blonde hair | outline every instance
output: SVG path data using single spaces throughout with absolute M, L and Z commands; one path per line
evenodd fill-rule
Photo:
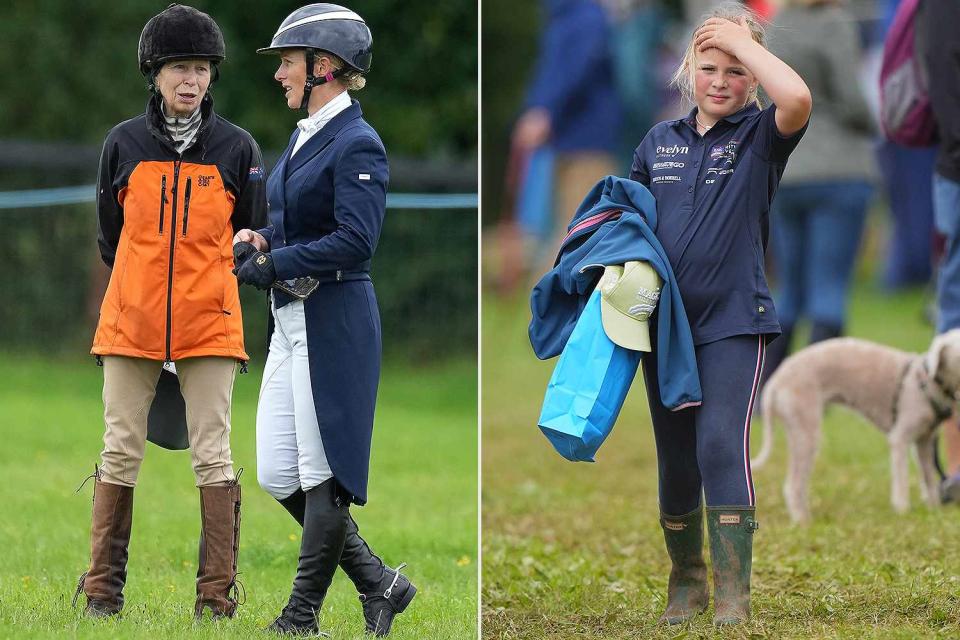
M 720 18 L 734 22 L 738 22 L 740 18 L 745 18 L 753 40 L 766 48 L 765 31 L 760 19 L 752 10 L 736 2 L 724 2 L 709 13 L 704 15 L 693 32 L 694 34 L 709 18 Z M 691 103 L 696 105 L 695 90 L 695 72 L 696 54 L 694 37 L 692 35 L 681 63 L 672 76 L 671 83 L 677 87 L 682 97 Z M 755 88 L 752 100 L 758 107 L 762 109 L 762 103 Z
M 337 79 L 345 86 L 348 91 L 357 91 L 363 89 L 366 83 L 365 77 L 359 72 L 351 68 Z M 341 70 L 346 64 L 341 58 L 330 52 L 323 50 L 317 50 L 317 58 L 322 56 L 328 58 L 335 70 Z

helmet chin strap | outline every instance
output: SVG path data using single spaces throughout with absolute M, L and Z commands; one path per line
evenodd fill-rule
M 305 54 L 306 68 L 307 73 L 304 88 L 303 97 L 301 102 L 300 109 L 307 110 L 311 92 L 313 88 L 331 81 L 343 75 L 349 70 L 346 66 L 341 69 L 331 72 L 327 72 L 324 76 L 320 77 L 315 76 L 313 72 L 316 58 L 314 49 L 307 49 Z

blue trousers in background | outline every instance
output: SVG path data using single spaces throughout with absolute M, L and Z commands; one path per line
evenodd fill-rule
M 934 216 L 937 230 L 945 236 L 946 240 L 945 252 L 940 266 L 937 283 L 938 319 L 937 332 L 942 333 L 960 327 L 960 245 L 960 184 L 934 172 L 933 184 Z
M 892 227 L 882 279 L 882 285 L 890 289 L 927 284 L 932 276 L 931 258 L 933 226 L 933 205 L 931 191 L 928 187 L 934 168 L 937 148 L 908 148 L 889 141 L 879 143 L 877 150 L 877 158 L 888 196 L 892 219 Z
M 672 412 L 660 402 L 656 353 L 645 353 L 641 361 L 656 443 L 658 461 L 660 506 L 663 513 L 673 515 L 687 514 L 699 506 L 702 491 L 708 506 L 756 506 L 749 454 L 750 420 L 758 386 L 765 347 L 765 336 L 739 335 L 695 347 L 703 398 L 701 406 Z
M 874 188 L 866 182 L 838 182 L 780 186 L 773 203 L 772 235 L 778 286 L 774 297 L 779 321 L 787 334 L 803 316 L 815 324 L 832 327 L 839 333 L 845 324 L 849 286 L 862 234 L 868 204 Z

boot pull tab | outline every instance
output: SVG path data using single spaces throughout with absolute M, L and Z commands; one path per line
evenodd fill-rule
M 228 589 L 228 596 L 235 601 L 238 606 L 243 606 L 246 602 L 246 598 L 245 587 L 239 579 L 239 573 L 234 578 Z
M 95 463 L 94 468 L 94 473 L 86 477 L 81 484 L 75 491 L 75 494 L 80 492 L 88 481 L 91 479 L 100 480 L 100 469 Z
M 749 533 L 753 534 L 755 532 L 760 528 L 759 522 L 751 517 L 747 517 L 745 523 L 747 527 Z
M 79 597 L 82 592 L 88 572 L 84 572 L 79 578 L 77 587 L 74 595 L 72 599 L 72 607 L 75 608 Z
M 95 354 L 96 364 L 99 368 L 104 366 L 102 356 L 98 354 L 96 356 Z

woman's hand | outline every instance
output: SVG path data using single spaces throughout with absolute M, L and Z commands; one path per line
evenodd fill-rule
M 266 252 L 270 249 L 265 238 L 257 232 L 249 229 L 242 229 L 236 233 L 233 239 L 233 244 L 240 242 L 249 242 L 253 244 L 259 252 Z
M 697 31 L 694 36 L 695 47 L 696 51 L 701 52 L 711 48 L 717 48 L 734 57 L 739 57 L 737 52 L 741 50 L 743 46 L 754 42 L 749 27 L 745 18 L 741 17 L 737 23 L 726 19 L 713 17 L 707 20 Z

